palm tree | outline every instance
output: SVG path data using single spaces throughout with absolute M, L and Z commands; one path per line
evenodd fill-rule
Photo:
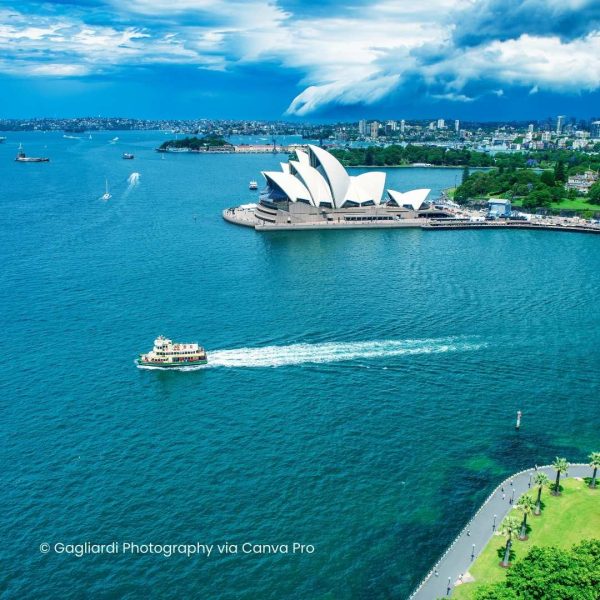
M 527 533 L 527 519 L 528 515 L 532 514 L 536 507 L 536 503 L 532 497 L 528 495 L 523 495 L 517 503 L 517 507 L 523 512 L 523 518 L 520 531 L 518 538 L 522 541 L 526 540 L 528 538 Z
M 592 452 L 589 456 L 590 464 L 593 468 L 593 472 L 590 485 L 590 488 L 595 489 L 596 487 L 596 483 L 597 471 L 600 466 L 600 452 Z
M 507 517 L 502 524 L 500 528 L 500 533 L 507 537 L 507 541 L 503 559 L 500 564 L 502 567 L 507 568 L 510 566 L 509 560 L 512 543 L 512 536 L 519 531 L 520 524 L 516 518 L 512 517 Z
M 549 485 L 550 481 L 547 475 L 542 472 L 538 472 L 534 479 L 534 483 L 538 488 L 538 492 L 537 496 L 536 507 L 534 513 L 538 517 L 541 513 L 541 498 L 542 490 L 544 486 Z
M 560 475 L 567 472 L 569 464 L 565 458 L 556 457 L 555 461 L 552 464 L 553 468 L 557 471 L 555 484 L 554 486 L 553 495 L 560 495 L 559 480 L 560 482 Z

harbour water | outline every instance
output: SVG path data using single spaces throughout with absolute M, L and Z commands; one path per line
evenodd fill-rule
M 561 456 L 577 462 L 599 448 L 600 237 L 537 231 L 326 231 L 258 233 L 223 222 L 221 210 L 257 197 L 246 188 L 262 169 L 276 168 L 286 155 L 159 155 L 152 150 L 167 137 L 160 132 L 105 132 L 68 140 L 58 133 L 9 133 L 0 148 L 4 362 L 2 370 L 2 568 L 0 589 L 6 598 L 119 598 L 330 599 L 406 597 L 494 486 L 511 472 Z M 134 555 L 76 556 L 40 551 L 41 543 L 156 544 L 290 544 L 290 554 Z M 206 345 L 211 363 L 206 368 L 177 372 L 138 370 L 133 363 L 136 353 L 149 350 L 156 334 Z M 460 178 L 460 169 L 389 169 L 388 188 L 432 187 L 434 196 Z M 30 156 L 50 156 L 51 163 L 30 165 L 13 162 L 19 141 Z M 314 553 L 291 554 L 293 542 L 314 545 Z M 106 176 L 113 199 L 101 201 Z M 520 432 L 513 428 L 518 409 L 524 413 Z M 121 160 L 122 151 L 135 153 L 135 161 Z

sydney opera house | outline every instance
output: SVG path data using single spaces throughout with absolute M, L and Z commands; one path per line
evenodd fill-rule
M 413 221 L 434 215 L 441 216 L 440 211 L 432 208 L 425 202 L 430 189 L 419 189 L 403 192 L 385 189 L 386 174 L 382 172 L 369 172 L 354 176 L 350 175 L 338 160 L 323 148 L 311 145 L 295 150 L 296 159 L 281 164 L 281 171 L 262 171 L 266 186 L 260 196 L 258 204 L 246 205 L 225 211 L 223 216 L 230 221 L 259 228 L 271 229 L 303 228 L 321 225 L 328 226 L 342 225 L 407 226 Z

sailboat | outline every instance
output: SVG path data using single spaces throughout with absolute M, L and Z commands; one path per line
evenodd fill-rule
M 112 196 L 109 192 L 108 187 L 108 182 L 106 178 L 105 179 L 105 193 L 102 195 L 101 199 L 106 201 L 112 198 Z

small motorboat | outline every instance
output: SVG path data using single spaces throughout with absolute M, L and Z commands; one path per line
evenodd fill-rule
M 122 154 L 122 158 L 127 160 L 131 160 L 135 158 L 134 154 L 125 152 Z
M 111 199 L 113 197 L 112 196 L 109 191 L 107 179 L 105 179 L 105 192 L 101 197 L 101 199 L 106 201 Z
M 249 189 L 252 190 L 256 190 L 258 189 L 258 185 L 257 181 L 253 180 L 252 179 L 249 183 Z

